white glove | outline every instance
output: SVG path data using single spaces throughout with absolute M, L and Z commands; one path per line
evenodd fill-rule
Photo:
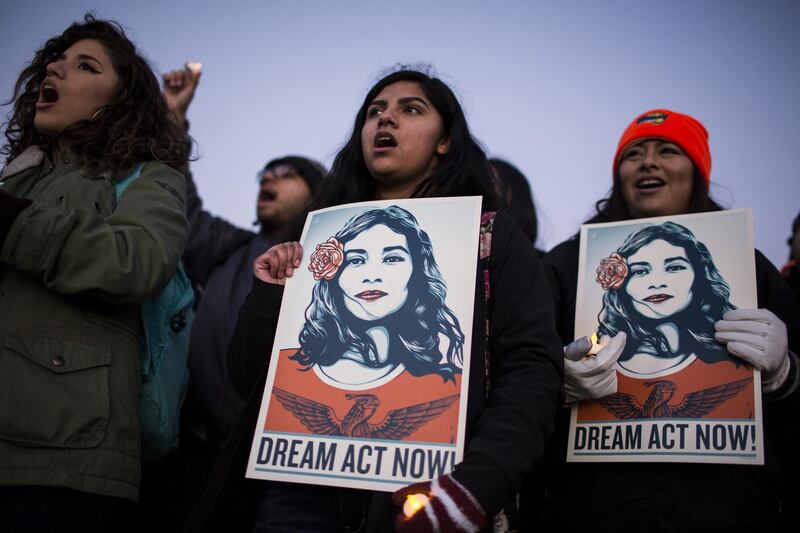
M 728 352 L 743 359 L 762 371 L 762 385 L 764 392 L 772 392 L 782 385 L 789 373 L 790 365 L 788 354 L 788 342 L 786 326 L 775 314 L 765 309 L 738 309 L 725 313 L 722 320 L 715 323 L 715 337 L 718 342 L 726 344 Z
M 600 345 L 604 347 L 595 355 L 587 355 L 592 343 L 585 336 L 565 346 L 565 388 L 566 402 L 570 403 L 579 400 L 600 398 L 617 392 L 617 374 L 615 365 L 625 346 L 626 336 L 625 332 L 620 332 L 612 338 L 605 336 L 600 340 Z

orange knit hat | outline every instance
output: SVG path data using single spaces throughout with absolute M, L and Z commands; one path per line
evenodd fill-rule
M 633 141 L 646 138 L 658 138 L 667 140 L 678 145 L 690 159 L 699 173 L 703 178 L 707 188 L 710 184 L 711 156 L 708 143 L 708 134 L 703 124 L 691 116 L 665 109 L 656 109 L 644 113 L 636 118 L 627 128 L 620 139 L 614 159 L 613 176 L 617 180 L 621 153 Z

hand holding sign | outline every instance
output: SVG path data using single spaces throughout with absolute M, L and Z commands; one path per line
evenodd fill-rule
M 725 343 L 729 352 L 745 360 L 763 372 L 762 381 L 765 392 L 774 391 L 782 385 L 788 375 L 790 366 L 786 325 L 774 314 L 766 309 L 738 309 L 725 313 L 722 320 L 715 322 L 715 337 L 718 342 Z
M 254 276 L 262 281 L 273 284 L 285 285 L 287 277 L 292 277 L 295 268 L 299 267 L 303 254 L 303 250 L 302 245 L 298 242 L 286 242 L 275 245 L 266 252 L 255 259 L 253 266 Z

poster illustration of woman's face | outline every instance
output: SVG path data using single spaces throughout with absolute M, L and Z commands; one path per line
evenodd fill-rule
M 658 217 L 584 225 L 580 230 L 578 283 L 575 304 L 575 337 L 597 333 L 599 354 L 586 356 L 586 368 L 592 368 L 590 358 L 612 355 L 609 375 L 615 379 L 614 390 L 594 399 L 582 399 L 572 408 L 567 453 L 567 462 L 666 462 L 763 464 L 763 446 L 761 438 L 761 397 L 757 370 L 728 351 L 727 345 L 717 342 L 715 324 L 731 310 L 757 306 L 756 278 L 751 211 L 745 209 Z M 727 431 L 746 431 L 748 436 L 745 446 L 707 439 L 711 432 L 726 430 L 724 424 L 729 424 Z M 680 427 L 680 438 L 675 440 L 662 429 Z M 603 353 L 603 345 L 612 349 Z
M 478 247 L 482 197 L 381 200 L 339 205 L 309 212 L 301 234 L 302 258 L 280 293 L 267 295 L 273 304 L 280 297 L 280 308 L 247 475 L 254 478 L 385 491 L 420 480 L 419 475 L 438 477 L 463 459 L 471 365 L 469 359 L 478 284 Z
M 626 287 L 627 294 L 631 297 L 634 309 L 647 318 L 656 319 L 666 318 L 686 308 L 692 300 L 692 287 L 695 277 L 693 267 L 684 248 L 673 245 L 664 240 L 658 239 L 644 246 L 628 258 L 629 278 Z
M 416 377 L 436 373 L 449 382 L 462 371 L 464 338 L 459 319 L 447 303 L 447 285 L 438 265 L 433 243 L 429 235 L 411 212 L 395 205 L 382 208 L 365 208 L 354 214 L 321 242 L 317 241 L 308 265 L 315 281 L 305 313 L 305 321 L 298 335 L 300 349 L 293 358 L 303 370 L 312 369 L 324 379 L 331 379 L 349 387 L 374 385 L 405 371 Z
M 406 237 L 390 229 L 381 223 L 366 230 L 344 245 L 344 262 L 338 282 L 343 294 L 346 309 L 359 319 L 367 321 L 382 319 L 399 310 L 405 303 L 408 297 L 408 283 L 414 268 Z
M 598 315 L 599 334 L 612 336 L 623 330 L 629 339 L 619 360 L 619 367 L 632 373 L 653 377 L 676 371 L 697 358 L 710 363 L 732 358 L 714 338 L 714 323 L 722 318 L 726 311 L 736 308 L 730 301 L 730 287 L 715 264 L 714 258 L 705 243 L 699 240 L 689 228 L 671 221 L 658 224 L 648 223 L 629 233 L 610 255 L 602 260 L 598 268 L 596 282 L 603 287 L 602 307 Z

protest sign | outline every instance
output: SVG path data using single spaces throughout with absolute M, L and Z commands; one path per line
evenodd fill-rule
M 617 363 L 618 392 L 603 398 L 578 402 L 572 409 L 567 460 L 574 462 L 695 462 L 749 464 L 763 464 L 760 373 L 733 355 L 714 339 L 714 325 L 728 309 L 757 307 L 752 221 L 749 208 L 720 212 L 641 219 L 605 224 L 584 225 L 581 229 L 580 265 L 576 306 L 575 338 L 596 333 L 601 338 L 624 332 L 628 339 Z
M 246 477 L 387 491 L 447 474 L 463 456 L 467 394 L 473 318 L 481 197 L 467 197 L 365 202 L 310 212 L 301 239 L 304 251 L 303 262 L 286 284 L 277 329 L 269 370 Z

